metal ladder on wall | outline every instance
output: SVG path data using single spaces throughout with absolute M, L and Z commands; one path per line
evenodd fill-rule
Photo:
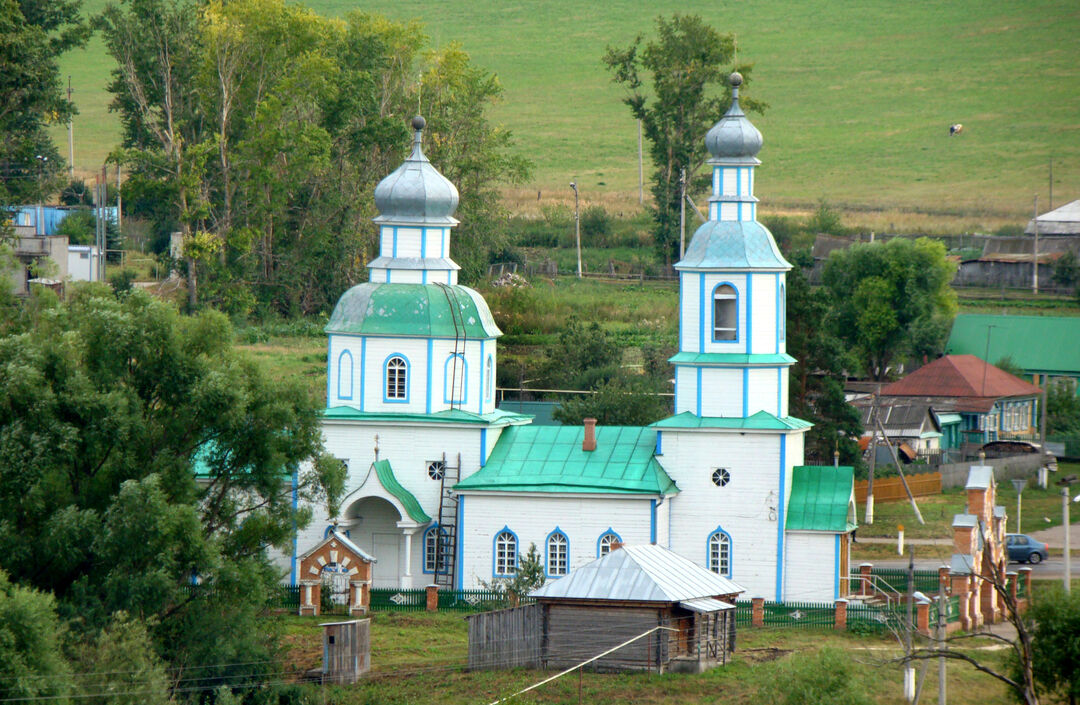
M 436 562 L 435 583 L 442 590 L 453 590 L 454 580 L 456 566 L 457 526 L 458 499 L 451 489 L 460 479 L 461 455 L 457 453 L 456 464 L 452 467 L 447 461 L 445 452 L 442 459 L 443 471 L 440 487 L 440 502 L 438 518 L 438 539 L 436 543 Z
M 454 327 L 455 332 L 450 391 L 450 408 L 453 409 L 455 405 L 455 400 L 465 396 L 458 393 L 458 377 L 459 359 L 463 362 L 467 340 L 467 333 L 460 304 L 455 291 L 451 286 L 439 283 L 438 285 L 446 298 Z M 467 384 L 467 380 L 462 379 L 461 383 L 463 387 Z M 460 408 L 460 401 L 456 401 L 458 405 Z

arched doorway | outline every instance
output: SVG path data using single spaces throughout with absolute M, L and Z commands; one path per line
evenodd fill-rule
M 373 569 L 373 588 L 396 588 L 400 586 L 400 576 L 403 572 L 402 543 L 404 537 L 398 525 L 402 518 L 400 512 L 388 501 L 379 497 L 364 497 L 350 504 L 344 513 L 344 518 L 339 524 L 339 530 L 346 531 L 351 541 L 375 557 L 377 562 Z

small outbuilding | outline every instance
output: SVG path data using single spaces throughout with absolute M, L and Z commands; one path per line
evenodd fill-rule
M 348 614 L 366 614 L 370 604 L 370 591 L 373 565 L 377 560 L 361 549 L 344 534 L 333 528 L 328 530 L 323 540 L 299 558 L 300 615 L 319 615 L 323 588 L 330 590 L 332 599 L 336 596 L 347 605 Z
M 529 667 L 563 668 L 575 665 L 624 645 L 590 664 L 593 669 L 698 672 L 727 663 L 736 643 L 735 598 L 745 590 L 729 579 L 705 569 L 686 558 L 657 545 L 637 545 L 618 548 L 531 593 L 537 604 L 469 617 L 469 668 Z M 522 662 L 521 655 L 527 653 L 529 662 Z

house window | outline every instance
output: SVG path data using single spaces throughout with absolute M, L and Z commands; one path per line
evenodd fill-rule
M 713 341 L 737 341 L 737 294 L 735 288 L 728 284 L 721 284 L 714 289 L 713 300 Z
M 547 545 L 547 574 L 553 577 L 566 575 L 568 571 L 568 539 L 560 530 L 556 529 L 548 538 Z
M 731 572 L 731 540 L 729 535 L 721 529 L 718 529 L 709 536 L 708 545 L 708 568 L 713 572 L 730 578 Z
M 425 532 L 424 541 L 425 552 L 424 557 L 424 573 L 435 573 L 437 567 L 437 572 L 444 573 L 448 570 L 448 558 L 450 549 L 448 532 L 435 524 Z
M 338 398 L 344 400 L 348 400 L 352 399 L 353 389 L 353 359 L 350 350 L 343 350 L 339 356 L 338 369 Z
M 598 557 L 602 557 L 610 553 L 614 544 L 621 542 L 620 537 L 612 531 L 610 530 L 601 535 L 598 541 L 598 548 L 597 553 Z
M 452 405 L 467 403 L 467 365 L 464 355 L 456 353 L 450 355 L 444 364 L 444 402 Z
M 394 355 L 388 359 L 385 365 L 385 400 L 402 401 L 407 400 L 407 362 L 402 356 Z
M 517 564 L 517 539 L 513 532 L 507 530 L 503 530 L 497 535 L 495 541 L 495 575 L 500 576 L 511 576 L 516 572 Z
M 436 461 L 429 461 L 427 464 L 427 473 L 430 479 L 440 481 L 445 477 L 445 462 L 440 460 Z

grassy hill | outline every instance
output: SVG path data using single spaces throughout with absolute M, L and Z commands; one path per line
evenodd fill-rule
M 757 191 L 765 209 L 804 207 L 822 197 L 848 208 L 915 210 L 935 213 L 1027 219 L 1035 193 L 1046 204 L 1048 160 L 1054 158 L 1055 203 L 1080 197 L 1080 90 L 1080 6 L 1069 0 L 1034 0 L 1025 4 L 1000 0 L 905 3 L 877 0 L 842 5 L 824 0 L 763 0 L 751 3 L 728 0 L 614 0 L 597 4 L 555 0 L 370 0 L 362 6 L 398 19 L 421 18 L 435 46 L 459 40 L 479 64 L 500 75 L 506 93 L 495 117 L 515 131 L 520 150 L 536 163 L 535 182 L 517 193 L 519 203 L 535 202 L 537 189 L 563 198 L 569 180 L 577 180 L 586 199 L 635 205 L 637 185 L 637 128 L 600 61 L 606 45 L 627 45 L 638 32 L 650 33 L 657 14 L 699 13 L 720 30 L 737 34 L 740 57 L 755 63 L 751 94 L 771 105 L 765 115 L 752 118 L 766 136 Z M 66 57 L 63 71 L 72 75 L 81 114 L 76 121 L 76 166 L 86 172 L 98 167 L 119 134 L 115 117 L 106 112 L 108 61 L 97 38 L 88 48 Z M 355 0 L 311 0 L 308 4 L 324 14 L 342 15 L 361 5 Z M 963 122 L 964 134 L 950 139 L 948 125 Z M 105 0 L 84 0 L 87 11 L 99 10 Z M 66 131 L 56 130 L 57 141 L 66 147 Z

